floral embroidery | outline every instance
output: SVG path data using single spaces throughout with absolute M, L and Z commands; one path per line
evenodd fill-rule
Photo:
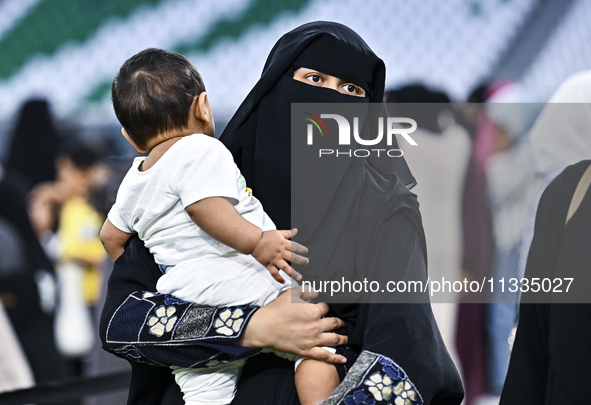
M 356 391 L 351 394 L 347 396 L 343 400 L 344 405 L 375 405 L 375 401 L 372 395 L 367 395 L 363 389 Z
M 329 398 L 321 403 L 321 405 L 335 405 L 339 404 L 352 405 L 375 405 L 379 404 L 390 405 L 423 405 L 423 400 L 420 393 L 410 380 L 403 369 L 392 360 L 382 355 L 364 350 L 360 354 L 341 383 Z
M 394 392 L 397 396 L 396 400 L 394 401 L 395 405 L 412 405 L 412 401 L 414 401 L 417 397 L 416 393 L 413 389 L 411 384 L 407 381 L 402 381 L 398 383 L 394 389 Z
M 368 386 L 368 390 L 374 397 L 378 401 L 389 400 L 392 394 L 393 388 L 393 382 L 391 378 L 387 375 L 383 375 L 379 372 L 375 372 L 363 383 Z
M 214 327 L 217 333 L 227 336 L 230 336 L 234 334 L 239 332 L 242 325 L 244 321 L 243 317 L 244 313 L 240 308 L 236 308 L 233 313 L 230 309 L 226 309 L 219 314 L 219 318 L 214 321 Z
M 157 294 L 155 294 L 151 292 L 144 292 L 142 296 L 142 298 L 151 298 L 155 296 Z
M 167 307 L 163 306 L 159 306 L 155 311 L 155 315 L 150 316 L 148 319 L 149 332 L 155 336 L 160 337 L 166 332 L 170 332 L 173 328 L 177 320 L 177 316 L 173 316 L 176 312 L 176 308 L 172 306 Z
M 380 364 L 383 365 L 382 370 L 395 381 L 397 381 L 402 380 L 406 378 L 406 376 L 403 371 L 385 358 L 380 358 L 379 361 Z

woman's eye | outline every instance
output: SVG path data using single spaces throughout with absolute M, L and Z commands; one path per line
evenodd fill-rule
M 340 88 L 341 93 L 349 95 L 361 97 L 365 97 L 366 94 L 364 89 L 357 85 L 350 83 L 349 83 L 342 85 Z
M 360 92 L 359 91 L 358 87 L 352 84 L 347 84 L 342 87 L 347 91 L 347 92 L 356 94 Z
M 322 83 L 322 78 L 318 75 L 311 75 L 306 77 L 306 78 L 314 83 Z

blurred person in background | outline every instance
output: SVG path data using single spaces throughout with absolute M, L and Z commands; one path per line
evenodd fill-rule
M 4 308 L 3 302 L 4 298 L 10 305 L 14 297 L 11 292 L 4 291 L 0 286 L 0 340 L 2 344 L 0 348 L 0 392 L 29 387 L 34 385 L 34 377 L 26 357 L 10 320 Z M 0 281 L 13 273 L 20 272 L 23 260 L 22 249 L 19 236 L 14 226 L 9 223 L 7 219 L 0 217 Z M 3 169 L 0 164 L 0 188 L 2 188 Z
M 482 113 L 484 102 L 487 96 L 488 90 L 490 83 L 483 83 L 472 90 L 463 106 L 462 104 L 461 113 L 457 117 L 458 121 L 466 128 L 472 140 L 474 140 L 478 134 L 478 130 L 481 125 L 483 117 Z
M 538 190 L 539 186 L 533 167 L 533 153 L 527 134 L 539 112 L 541 106 L 530 92 L 519 84 L 506 82 L 496 87 L 484 106 L 485 112 L 494 126 L 495 134 L 493 152 L 486 165 L 487 181 L 487 191 L 491 213 L 494 242 L 494 255 L 491 275 L 494 277 L 494 288 L 487 305 L 486 330 L 487 334 L 488 388 L 492 400 L 498 401 L 505 378 L 509 360 L 510 350 L 509 338 L 517 320 L 517 310 L 518 294 L 507 290 L 503 293 L 497 281 L 503 279 L 508 280 L 518 275 L 519 250 L 526 224 L 527 214 Z
M 493 152 L 494 132 L 493 124 L 483 111 L 482 105 L 490 95 L 491 85 L 486 84 L 477 87 L 469 96 L 464 111 L 465 118 L 472 128 L 472 144 L 464 184 L 462 203 L 462 254 L 461 265 L 464 276 L 469 280 L 480 280 L 490 275 L 493 250 L 492 226 L 486 192 L 486 167 L 489 159 Z M 487 371 L 485 325 L 485 304 L 461 302 L 458 308 L 456 328 L 456 346 L 461 363 L 462 375 L 466 395 L 465 399 L 466 405 L 471 405 L 477 397 L 487 392 Z
M 18 338 L 7 315 L 1 300 L 0 301 L 0 341 L 2 341 L 2 345 L 0 345 L 0 393 L 6 391 L 28 388 L 34 385 L 34 378 L 31 370 Z M 4 232 L 3 225 L 0 225 L 0 242 L 5 243 L 7 242 Z M 4 264 L 0 254 L 0 266 L 4 267 Z M 0 272 L 4 272 L 3 268 Z
M 56 336 L 59 349 L 65 356 L 74 360 L 82 374 L 80 360 L 91 350 L 95 335 L 90 309 L 95 305 L 101 293 L 102 279 L 101 265 L 105 255 L 98 236 L 104 218 L 97 211 L 90 201 L 93 185 L 103 180 L 104 171 L 100 163 L 100 154 L 95 145 L 88 144 L 83 140 L 75 138 L 66 140 L 59 150 L 55 164 L 57 176 L 55 181 L 40 183 L 30 193 L 30 209 L 32 221 L 36 232 L 55 264 L 58 281 L 59 300 L 56 315 Z
M 114 144 L 101 144 L 106 152 L 102 155 L 109 157 L 101 160 L 100 166 L 97 170 L 97 176 L 90 190 L 89 201 L 102 218 L 106 218 L 108 213 L 115 201 L 118 187 L 127 171 L 133 159 L 132 155 L 118 156 L 111 156 L 115 151 Z M 84 375 L 89 377 L 131 370 L 129 363 L 123 359 L 113 356 L 102 349 L 100 340 L 95 337 L 93 346 L 89 354 L 84 357 Z M 96 285 L 96 291 L 100 293 L 92 309 L 92 318 L 94 331 L 98 331 L 100 315 L 105 302 L 107 290 L 107 283 L 113 267 L 111 260 L 105 260 L 99 265 L 102 281 L 101 286 Z M 127 397 L 127 390 L 119 390 L 104 394 L 84 398 L 84 405 L 100 405 L 125 404 Z
M 53 180 L 55 176 L 55 161 L 57 152 L 61 139 L 53 119 L 49 103 L 43 99 L 32 99 L 24 103 L 19 113 L 11 139 L 5 164 L 5 177 L 18 187 L 22 193 L 26 194 L 39 183 Z
M 530 137 L 533 156 L 533 167 L 537 176 L 541 179 L 536 197 L 531 205 L 520 251 L 519 274 L 521 278 L 524 276 L 527 258 L 533 235 L 537 205 L 543 191 L 557 175 L 563 171 L 566 166 L 574 164 L 591 156 L 591 140 L 586 131 L 587 122 L 583 120 L 588 114 L 584 111 L 579 111 L 580 106 L 571 108 L 567 103 L 576 103 L 580 105 L 590 102 L 589 95 L 591 88 L 587 79 L 591 75 L 591 71 L 583 71 L 573 75 L 563 82 L 548 101 L 548 103 L 560 103 L 564 106 L 545 107 L 531 131 Z
M 40 383 L 72 376 L 74 371 L 70 363 L 60 354 L 55 345 L 53 308 L 55 301 L 53 278 L 54 268 L 37 239 L 30 222 L 26 206 L 26 201 L 21 189 L 5 178 L 0 178 L 0 272 L 0 299 L 18 339 L 36 383 Z M 18 367 L 18 363 L 3 364 L 2 367 Z M 27 386 L 34 381 L 28 380 L 21 383 Z M 8 345 L 8 341 L 2 341 L 2 345 Z
M 533 238 L 527 257 L 525 277 L 529 279 L 538 276 L 554 279 L 558 277 L 574 277 L 572 290 L 579 290 L 577 296 L 569 296 L 575 304 L 566 304 L 568 295 L 524 292 L 521 298 L 519 321 L 506 380 L 501 397 L 501 405 L 530 405 L 586 404 L 591 403 L 590 373 L 591 353 L 591 307 L 588 300 L 591 260 L 589 245 L 591 238 L 591 160 L 591 71 L 585 71 L 571 76 L 561 84 L 544 108 L 530 133 L 536 170 L 546 179 L 553 178 L 543 193 L 537 208 Z M 555 178 L 556 171 L 568 164 L 572 164 Z
M 461 275 L 462 234 L 461 227 L 461 207 L 463 187 L 471 145 L 470 137 L 465 129 L 457 123 L 449 97 L 444 93 L 419 84 L 414 84 L 386 92 L 385 100 L 388 104 L 389 113 L 395 116 L 414 118 L 419 128 L 411 135 L 420 147 L 416 148 L 405 143 L 400 143 L 405 158 L 417 181 L 417 185 L 413 190 L 419 200 L 427 244 L 427 252 L 429 267 L 429 275 L 434 279 L 459 280 Z M 455 363 L 459 368 L 459 360 L 454 346 L 458 296 L 452 292 L 431 305 L 444 341 Z

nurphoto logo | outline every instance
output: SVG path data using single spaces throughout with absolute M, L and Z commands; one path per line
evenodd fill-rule
M 328 136 L 328 131 L 324 120 L 331 119 L 335 121 L 338 127 L 338 146 L 351 145 L 351 131 L 353 134 L 353 138 L 356 143 L 363 146 L 376 146 L 383 142 L 385 133 L 387 147 L 398 144 L 392 140 L 395 135 L 400 136 L 413 146 L 417 146 L 417 144 L 410 135 L 417 129 L 417 124 L 414 119 L 402 117 L 386 117 L 385 124 L 386 129 L 384 131 L 384 117 L 378 117 L 377 135 L 372 139 L 363 139 L 359 134 L 359 117 L 353 117 L 353 125 L 351 125 L 348 119 L 338 114 L 320 114 L 319 117 L 313 114 L 306 112 L 302 113 L 308 116 L 303 117 L 310 122 L 307 126 L 307 145 L 314 145 L 314 133 L 318 133 L 322 136 Z M 370 149 L 350 149 L 346 150 L 334 149 L 319 149 L 319 157 L 327 156 L 331 155 L 337 157 L 341 156 L 358 157 L 367 157 L 372 154 L 379 156 L 384 154 L 390 157 L 400 157 L 404 153 L 399 149 L 372 148 Z

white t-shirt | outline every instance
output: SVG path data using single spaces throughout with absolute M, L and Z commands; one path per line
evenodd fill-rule
M 159 160 L 145 172 L 138 169 L 145 157 L 136 158 L 121 184 L 115 202 L 107 217 L 113 225 L 124 232 L 137 234 L 154 256 L 157 263 L 166 267 L 166 274 L 158 280 L 158 292 L 173 294 L 183 300 L 212 305 L 234 305 L 252 303 L 263 304 L 257 297 L 261 291 L 281 291 L 289 287 L 289 278 L 282 272 L 287 285 L 281 285 L 272 278 L 266 269 L 251 256 L 241 254 L 210 236 L 192 221 L 184 208 L 207 197 L 224 197 L 233 204 L 239 213 L 247 220 L 265 231 L 275 229 L 275 225 L 264 211 L 261 203 L 247 192 L 245 180 L 234 162 L 231 154 L 219 140 L 203 134 L 194 134 L 182 138 L 169 148 Z M 242 293 L 236 293 L 235 289 L 243 289 Z

